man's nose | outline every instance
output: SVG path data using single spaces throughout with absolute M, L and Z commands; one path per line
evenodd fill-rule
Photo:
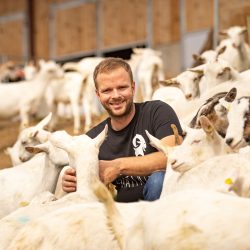
M 112 91 L 112 98 L 116 98 L 120 96 L 120 94 L 119 90 L 115 89 Z

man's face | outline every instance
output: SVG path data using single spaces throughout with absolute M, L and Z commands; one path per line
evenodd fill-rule
M 103 106 L 107 111 L 111 117 L 121 117 L 125 116 L 130 113 L 132 109 L 134 92 L 135 87 L 134 82 L 132 84 L 128 73 L 122 68 L 118 68 L 108 73 L 102 73 L 97 76 L 98 90 L 97 88 L 96 93 L 100 101 Z

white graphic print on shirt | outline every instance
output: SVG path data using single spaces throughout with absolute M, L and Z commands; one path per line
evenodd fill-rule
M 141 135 L 137 134 L 136 134 L 132 141 L 134 148 L 135 152 L 135 156 L 144 156 L 144 152 L 146 149 L 146 143 L 144 139 Z

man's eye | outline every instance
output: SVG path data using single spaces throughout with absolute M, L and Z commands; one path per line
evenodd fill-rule
M 108 89 L 104 90 L 103 89 L 102 93 L 106 94 L 110 92 L 110 90 Z

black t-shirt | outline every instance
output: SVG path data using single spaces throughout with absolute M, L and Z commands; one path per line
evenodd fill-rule
M 146 134 L 145 130 L 157 138 L 160 139 L 173 134 L 170 124 L 174 124 L 178 127 L 179 134 L 182 134 L 182 130 L 176 114 L 172 108 L 167 104 L 161 101 L 150 101 L 142 103 L 135 103 L 135 115 L 127 127 L 119 131 L 112 130 L 110 118 L 108 118 L 86 133 L 92 138 L 96 137 L 103 129 L 105 125 L 108 124 L 108 132 L 106 140 L 103 143 L 100 148 L 99 157 L 100 160 L 111 160 L 122 157 L 135 156 L 141 156 L 158 151 L 149 144 L 149 140 Z M 144 185 L 148 177 L 146 176 L 126 176 L 122 175 L 113 182 L 116 186 L 117 189 L 128 187 L 134 187 Z

